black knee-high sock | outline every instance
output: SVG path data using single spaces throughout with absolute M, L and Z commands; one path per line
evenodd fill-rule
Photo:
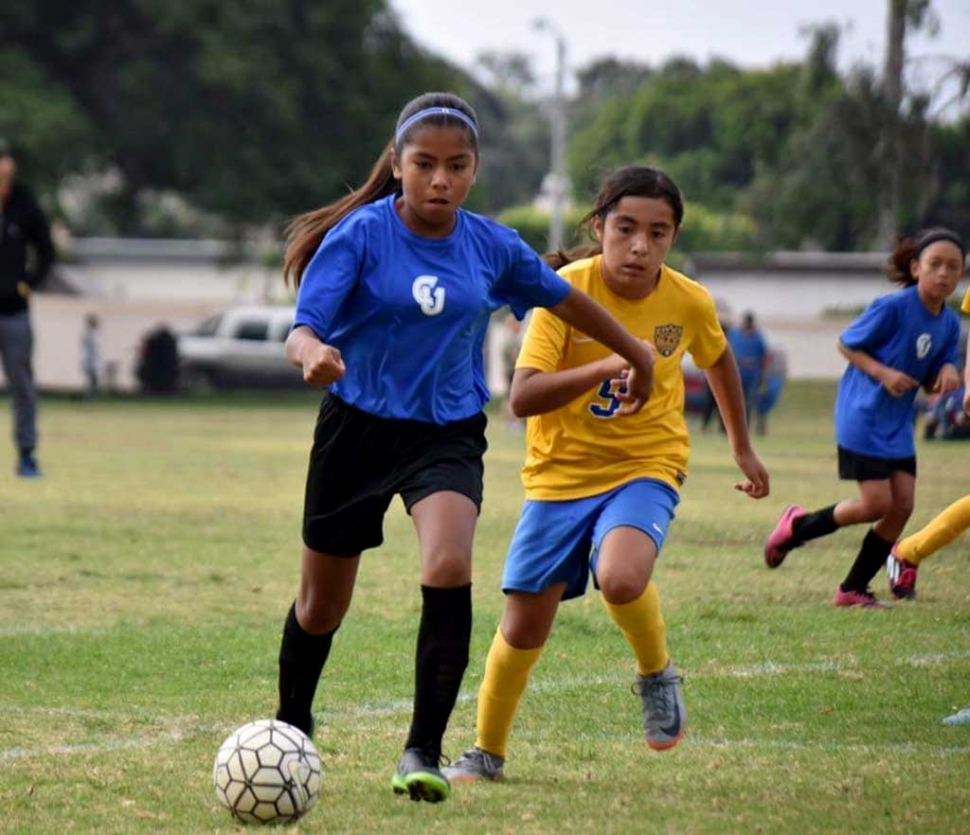
M 421 748 L 435 758 L 440 756 L 443 735 L 458 695 L 463 675 L 468 663 L 472 618 L 471 584 L 462 587 L 444 589 L 422 586 L 423 605 L 416 652 L 416 685 L 412 723 L 406 746 Z
M 886 560 L 894 543 L 883 539 L 871 528 L 864 539 L 856 559 L 842 583 L 843 589 L 861 592 L 865 591 L 870 583 Z
M 808 541 L 830 534 L 839 528 L 834 518 L 835 504 L 798 518 L 793 525 L 793 535 L 791 539 L 792 547 L 796 547 Z
M 321 673 L 329 654 L 336 629 L 326 634 L 313 635 L 304 631 L 297 620 L 294 602 L 289 611 L 284 626 L 279 658 L 279 706 L 276 718 L 296 726 L 309 735 L 312 731 L 313 724 L 311 709 L 314 696 Z

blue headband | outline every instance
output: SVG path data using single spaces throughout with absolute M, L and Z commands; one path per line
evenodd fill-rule
M 416 123 L 432 116 L 445 116 L 455 118 L 465 123 L 470 129 L 477 139 L 478 133 L 478 129 L 474 120 L 464 113 L 456 109 L 445 107 L 431 107 L 419 111 L 411 116 L 402 123 L 396 132 L 395 139 L 395 144 L 399 143 L 406 131 Z
M 928 230 L 921 235 L 916 241 L 914 247 L 913 258 L 918 259 L 921 254 L 932 244 L 939 241 L 947 241 L 952 243 L 958 248 L 965 259 L 966 257 L 966 250 L 964 245 L 959 236 L 947 229 L 941 228 Z

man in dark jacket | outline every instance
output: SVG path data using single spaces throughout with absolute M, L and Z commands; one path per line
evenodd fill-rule
M 0 360 L 11 393 L 14 423 L 13 432 L 19 455 L 16 473 L 24 477 L 37 477 L 41 474 L 36 461 L 37 434 L 36 425 L 37 400 L 32 371 L 32 335 L 28 307 L 31 290 L 45 277 L 53 262 L 54 256 L 48 221 L 32 195 L 25 187 L 15 182 L 16 163 L 10 148 L 0 145 Z

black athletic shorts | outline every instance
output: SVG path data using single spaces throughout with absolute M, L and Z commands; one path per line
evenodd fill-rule
M 917 472 L 916 460 L 915 456 L 904 458 L 879 458 L 856 453 L 839 446 L 838 453 L 839 479 L 855 481 L 884 480 L 888 479 L 893 472 L 902 471 L 915 477 Z
M 325 394 L 319 411 L 309 463 L 304 506 L 303 539 L 309 549 L 337 556 L 354 556 L 383 542 L 383 518 L 395 494 L 400 494 L 408 512 L 420 500 L 438 491 L 454 491 L 469 497 L 480 510 L 483 492 L 483 456 L 487 448 L 485 433 L 487 419 L 483 412 L 464 420 L 441 425 L 409 420 L 380 418 L 350 406 L 331 393 Z

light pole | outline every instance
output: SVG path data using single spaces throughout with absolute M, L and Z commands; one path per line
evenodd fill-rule
M 552 207 L 548 237 L 549 250 L 557 250 L 563 246 L 564 207 L 566 196 L 565 148 L 566 140 L 566 119 L 564 90 L 566 66 L 566 41 L 560 30 L 547 18 L 538 18 L 532 24 L 537 31 L 549 32 L 556 41 L 557 54 L 554 95 L 550 110 L 551 144 L 551 163 L 550 180 Z

